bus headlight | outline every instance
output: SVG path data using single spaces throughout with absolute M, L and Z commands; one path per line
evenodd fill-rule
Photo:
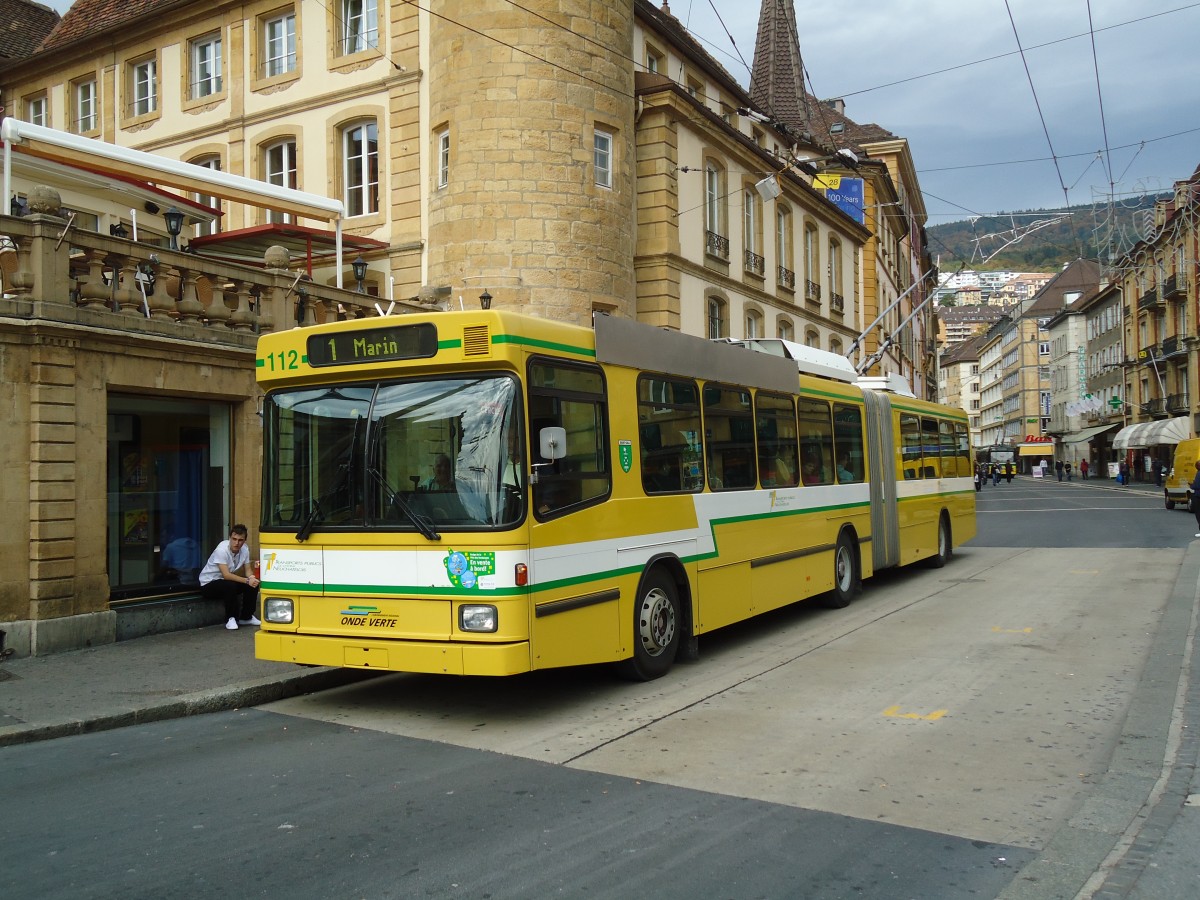
M 268 623 L 283 624 L 291 624 L 294 619 L 294 605 L 292 599 L 269 597 L 264 600 L 264 618 Z
M 462 605 L 459 616 L 461 630 L 465 632 L 482 632 L 489 633 L 496 632 L 498 628 L 498 615 L 496 606 L 486 605 Z

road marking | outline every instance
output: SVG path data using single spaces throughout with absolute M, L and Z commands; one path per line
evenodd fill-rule
M 937 710 L 931 713 L 923 715 L 919 713 L 903 713 L 899 712 L 900 708 L 898 705 L 885 709 L 882 714 L 887 717 L 910 719 L 926 721 L 935 721 L 941 718 L 948 713 L 948 709 Z
M 997 626 L 992 626 L 992 631 L 996 633 L 1013 634 L 1030 634 L 1034 630 L 1030 627 L 1027 627 L 1019 629 L 1008 629 Z

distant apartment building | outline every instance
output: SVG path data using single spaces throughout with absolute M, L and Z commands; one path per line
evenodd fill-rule
M 981 381 L 979 349 L 986 336 L 979 334 L 957 343 L 945 351 L 939 358 L 939 402 L 949 406 L 960 408 L 968 412 L 972 446 L 977 449 L 982 446 L 981 413 Z
M 978 334 L 983 333 L 1004 314 L 998 307 L 980 304 L 939 307 L 938 314 L 940 324 L 939 335 L 945 349 Z

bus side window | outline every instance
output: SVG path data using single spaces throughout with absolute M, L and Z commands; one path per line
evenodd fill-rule
M 916 415 L 900 414 L 900 432 L 901 436 L 900 449 L 900 467 L 904 480 L 914 480 L 921 477 L 920 469 L 921 463 L 921 441 L 920 420 Z
M 610 494 L 612 481 L 608 448 L 607 396 L 602 371 L 596 367 L 556 360 L 536 359 L 529 363 L 529 403 L 531 426 L 530 442 L 536 464 L 545 463 L 539 452 L 541 428 L 558 425 L 566 430 L 565 456 L 551 464 L 536 467 L 538 479 L 532 490 L 534 514 L 540 519 L 552 518 L 585 504 L 600 502 Z
M 833 426 L 830 407 L 826 401 L 802 398 L 797 401 L 800 449 L 801 483 L 807 485 L 825 485 L 835 483 L 833 452 Z

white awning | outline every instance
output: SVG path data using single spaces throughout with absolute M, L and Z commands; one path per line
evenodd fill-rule
M 1118 426 L 1116 422 L 1111 424 L 1091 427 L 1083 429 L 1074 434 L 1061 437 L 1061 442 L 1065 444 L 1070 444 L 1088 441 L 1095 436 Z
M 1188 417 L 1176 417 L 1176 418 L 1139 423 L 1122 428 L 1114 438 L 1113 447 L 1118 450 L 1149 448 L 1164 444 L 1176 444 L 1191 437 L 1191 425 Z

